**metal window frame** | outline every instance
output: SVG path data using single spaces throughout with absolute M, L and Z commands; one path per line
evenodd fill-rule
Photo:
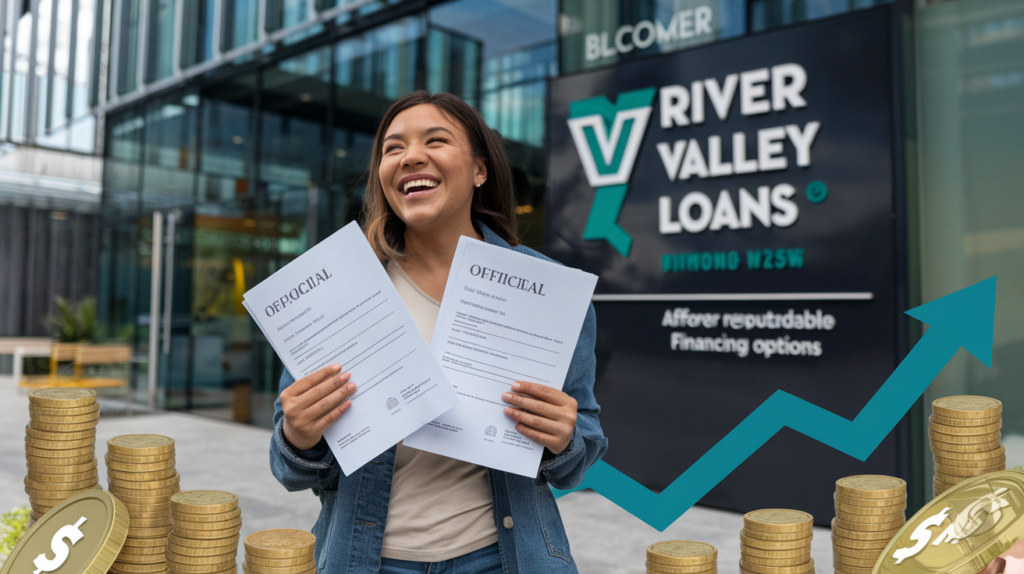
M 107 63 L 108 74 L 100 76 L 107 76 L 107 85 L 104 91 L 102 107 L 107 105 L 109 101 L 117 101 L 118 86 L 120 79 L 120 46 L 123 29 L 122 15 L 124 2 L 130 0 L 112 0 L 112 13 L 110 21 L 110 33 L 111 37 Z
M 70 125 L 73 113 L 74 94 L 74 90 L 76 78 L 75 67 L 77 63 L 76 55 L 77 51 L 79 14 L 80 10 L 80 0 L 71 0 L 71 30 L 69 44 L 68 83 L 65 110 L 65 121 Z
M 56 42 L 59 5 L 60 0 L 51 0 L 50 29 L 48 62 L 47 67 L 47 81 L 45 107 L 44 114 L 44 133 L 49 134 L 52 127 L 52 116 L 56 54 Z
M 35 129 L 37 120 L 36 89 L 36 75 L 39 14 L 39 6 L 40 0 L 31 0 L 30 10 L 32 21 L 29 50 L 29 62 L 26 77 L 25 95 L 26 99 L 25 111 L 24 142 L 30 144 L 35 142 Z
M 14 0 L 9 3 L 11 15 L 11 40 L 12 49 L 10 53 L 10 74 L 8 80 L 8 92 L 10 101 L 5 110 L 7 114 L 6 135 L 5 140 L 11 141 L 13 133 L 13 111 L 14 95 L 17 60 L 18 21 L 20 18 L 15 16 L 16 6 L 21 4 L 18 0 Z
M 149 50 L 149 19 L 151 3 L 159 0 L 139 0 L 139 12 L 138 33 L 136 41 L 137 59 L 137 72 L 136 89 L 147 84 L 147 78 L 146 73 L 149 68 L 148 64 Z

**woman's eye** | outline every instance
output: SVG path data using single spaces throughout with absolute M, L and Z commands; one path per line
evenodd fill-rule
M 394 144 L 387 146 L 384 151 L 384 153 L 388 153 L 400 147 L 398 144 Z
M 433 137 L 435 138 L 431 138 L 426 142 L 429 144 L 435 142 L 448 143 L 448 140 L 444 138 L 438 137 Z

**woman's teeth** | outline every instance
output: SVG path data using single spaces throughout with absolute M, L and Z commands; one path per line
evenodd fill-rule
M 431 189 L 440 184 L 436 180 L 420 179 L 419 180 L 415 180 L 405 183 L 403 190 L 404 193 L 409 193 L 416 188 L 424 188 Z

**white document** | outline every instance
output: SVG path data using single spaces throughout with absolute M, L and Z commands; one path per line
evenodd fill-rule
M 350 408 L 323 434 L 346 476 L 457 404 L 459 400 L 393 285 L 358 226 L 353 221 L 244 294 L 244 304 L 296 381 L 334 362 L 342 365 L 342 372 L 350 372 L 357 389 Z
M 597 280 L 597 276 L 463 236 L 457 247 L 430 347 L 460 397 L 458 405 L 404 440 L 404 445 L 519 475 L 537 477 L 544 447 L 516 431 L 516 421 L 503 413 L 508 404 L 501 397 L 517 379 L 562 388 Z

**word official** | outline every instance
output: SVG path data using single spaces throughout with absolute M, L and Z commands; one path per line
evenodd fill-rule
M 325 268 L 321 272 L 317 272 L 314 276 L 309 277 L 302 282 L 297 286 L 265 308 L 265 312 L 268 317 L 272 317 L 278 312 L 282 311 L 288 304 L 294 301 L 298 301 L 300 297 L 332 277 Z
M 524 291 L 542 296 L 546 296 L 543 292 L 544 284 L 539 284 L 528 279 L 515 276 L 492 269 L 473 264 L 470 268 L 471 275 L 487 280 L 512 287 Z

